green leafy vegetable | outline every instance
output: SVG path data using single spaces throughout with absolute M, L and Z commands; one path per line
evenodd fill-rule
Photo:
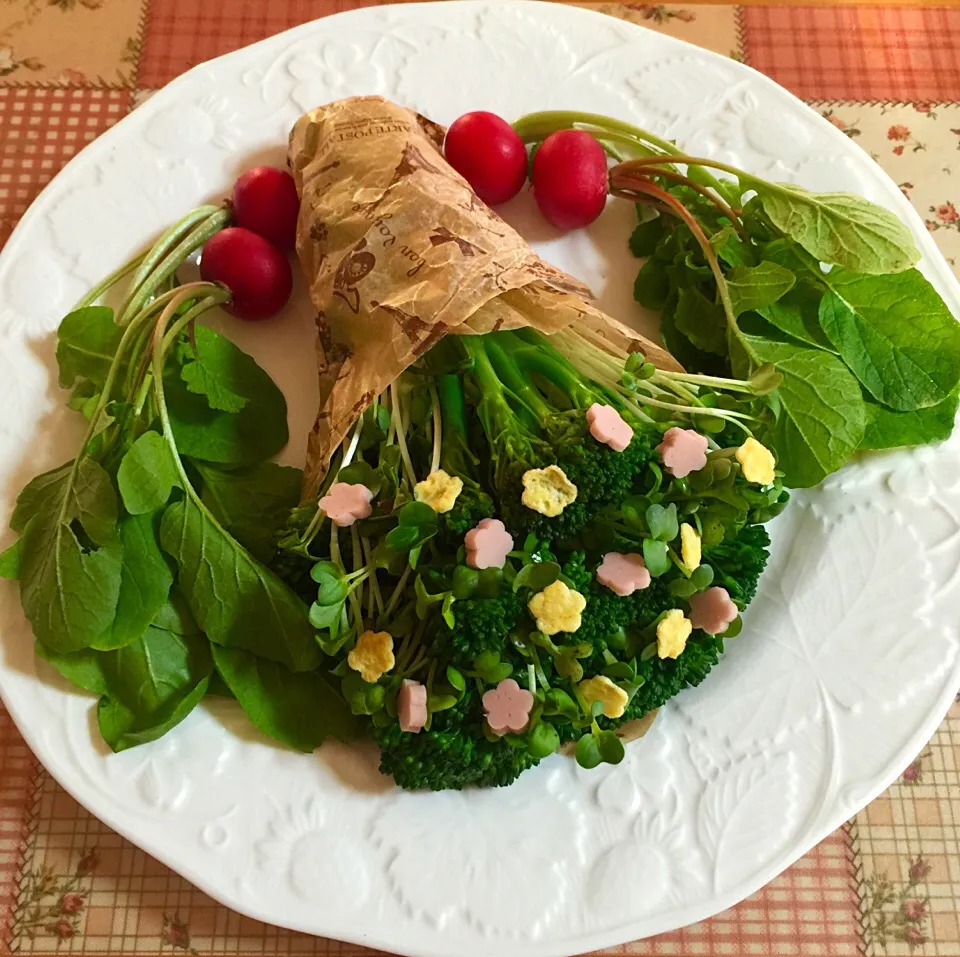
M 774 225 L 820 261 L 837 265 L 855 272 L 874 275 L 896 273 L 908 269 L 918 261 L 920 254 L 908 229 L 893 213 L 856 195 L 845 193 L 812 193 L 798 186 L 768 183 L 753 177 L 745 177 L 748 186 L 756 190 L 766 214 Z
M 824 279 L 829 288 L 820 305 L 820 323 L 827 337 L 867 390 L 877 401 L 898 411 L 912 411 L 941 403 L 960 381 L 960 326 L 927 280 L 915 268 L 889 277 L 859 276 L 835 268 Z
M 179 571 L 179 586 L 196 621 L 212 642 L 228 647 L 240 648 L 285 665 L 295 671 L 311 670 L 318 665 L 320 656 L 307 615 L 307 608 L 284 583 L 258 562 L 232 538 L 191 497 L 167 507 L 161 522 L 160 538 L 163 549 L 176 561 Z
M 111 626 L 116 608 L 121 578 L 122 549 L 115 539 L 117 505 L 115 492 L 107 474 L 94 460 L 82 459 L 77 467 L 75 481 L 69 482 L 70 471 L 57 484 L 46 483 L 37 511 L 27 522 L 21 538 L 21 601 L 37 638 L 53 651 L 73 651 L 89 646 Z M 100 547 L 87 548 L 79 541 L 75 525 Z
M 239 412 L 250 402 L 243 390 L 248 384 L 245 379 L 243 364 L 237 357 L 243 354 L 223 338 L 204 335 L 195 339 L 195 343 L 181 343 L 178 356 L 181 360 L 180 375 L 188 390 L 195 394 L 205 396 L 211 409 L 234 413 Z
M 736 316 L 748 311 L 756 311 L 772 305 L 792 289 L 796 281 L 795 275 L 788 269 L 773 262 L 765 261 L 754 267 L 740 267 L 732 269 L 726 277 L 734 312 Z
M 952 432 L 957 416 L 959 390 L 955 389 L 951 395 L 938 405 L 911 412 L 896 412 L 872 401 L 866 402 L 867 422 L 861 448 L 867 450 L 878 450 L 919 445 L 946 440 Z
M 185 718 L 203 698 L 213 666 L 208 643 L 202 636 L 183 637 L 157 628 L 149 628 L 139 639 L 123 648 L 108 652 L 83 651 L 72 654 L 58 654 L 41 645 L 37 651 L 62 674 L 80 687 L 102 696 L 98 708 L 99 726 L 104 739 L 115 752 L 159 738 Z
M 70 461 L 54 469 L 36 476 L 29 482 L 19 494 L 10 522 L 11 529 L 22 533 L 29 519 L 38 513 L 46 506 L 55 502 L 61 502 L 64 492 L 64 488 L 74 463 Z
M 104 650 L 120 648 L 140 638 L 150 625 L 154 623 L 167 602 L 173 577 L 168 561 L 162 553 L 157 540 L 158 517 L 153 514 L 125 516 L 118 525 L 118 536 L 122 551 L 122 569 L 115 616 L 111 627 L 106 633 L 90 643 L 93 648 Z
M 262 561 L 269 560 L 275 550 L 276 531 L 284 524 L 290 511 L 299 504 L 302 478 L 301 470 L 267 462 L 229 471 L 198 462 L 196 466 L 203 483 L 202 500 L 225 529 L 256 557 Z
M 722 309 L 704 295 L 695 287 L 684 287 L 679 291 L 677 304 L 672 317 L 675 326 L 697 349 L 717 355 L 724 355 L 726 351 L 727 328 Z
M 792 338 L 804 344 L 826 349 L 833 351 L 819 324 L 819 304 L 823 292 L 807 284 L 801 282 L 774 303 L 756 310 L 767 322 Z
M 216 382 L 220 388 L 243 399 L 246 403 L 237 412 L 211 407 L 209 393 L 199 394 L 192 391 L 180 376 L 168 376 L 164 383 L 169 412 L 178 449 L 182 455 L 208 462 L 231 466 L 251 465 L 275 454 L 287 443 L 288 433 L 285 400 L 281 391 L 253 359 L 208 327 L 197 326 L 195 331 L 198 353 L 203 364 L 211 363 L 212 367 L 204 376 L 204 384 L 214 391 L 220 405 L 226 404 L 225 391 L 217 391 L 211 383 Z M 192 386 L 200 388 L 200 373 L 194 373 Z
M 117 475 L 117 482 L 125 508 L 134 515 L 156 511 L 166 504 L 174 487 L 179 487 L 180 483 L 176 465 L 168 445 L 157 431 L 147 431 L 136 440 L 121 460 Z
M 308 753 L 319 747 L 326 738 L 332 736 L 344 741 L 352 740 L 360 734 L 360 727 L 335 687 L 318 671 L 294 672 L 277 663 L 235 648 L 213 646 L 213 653 L 218 671 L 250 719 L 261 731 L 297 750 Z
M 783 379 L 776 392 L 781 406 L 777 419 L 767 430 L 766 441 L 777 450 L 779 467 L 785 471 L 785 483 L 792 487 L 811 487 L 842 466 L 862 442 L 865 425 L 865 413 L 860 389 L 855 379 L 839 359 L 820 350 L 797 346 L 746 334 L 741 339 L 756 364 L 773 363 Z
M 59 368 L 59 385 L 64 388 L 74 387 L 80 379 L 88 380 L 98 392 L 103 388 L 123 332 L 122 328 L 115 323 L 113 310 L 103 306 L 89 306 L 72 311 L 61 322 L 57 332 L 57 347 L 56 356 Z
M 0 554 L 0 577 L 9 580 L 18 580 L 20 576 L 20 564 L 21 558 L 19 541 L 16 541 Z

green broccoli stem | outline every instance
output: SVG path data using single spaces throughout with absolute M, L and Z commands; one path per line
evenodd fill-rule
M 507 431 L 528 432 L 527 428 L 511 407 L 507 391 L 497 373 L 483 342 L 484 337 L 474 336 L 463 336 L 462 343 L 473 364 L 472 373 L 480 387 L 481 399 L 477 406 L 477 413 L 488 439 L 492 440 Z
M 540 394 L 533 386 L 528 378 L 524 376 L 517 364 L 514 354 L 508 354 L 501 344 L 506 344 L 509 349 L 509 340 L 495 338 L 492 334 L 484 343 L 487 355 L 500 381 L 509 389 L 513 396 L 531 412 L 537 421 L 541 421 L 552 411 Z
M 436 382 L 443 428 L 440 465 L 449 474 L 476 480 L 476 459 L 470 451 L 467 433 L 466 405 L 460 376 L 453 374 L 444 374 L 437 377 Z
M 600 386 L 586 383 L 575 366 L 549 344 L 545 338 L 535 333 L 537 340 L 530 336 L 521 337 L 511 332 L 494 334 L 494 342 L 513 362 L 510 371 L 523 382 L 528 383 L 530 375 L 539 375 L 565 394 L 573 408 L 586 409 L 596 402 L 607 399 Z M 540 417 L 554 411 L 541 399 L 542 409 Z

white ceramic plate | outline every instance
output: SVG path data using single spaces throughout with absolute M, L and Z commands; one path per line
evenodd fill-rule
M 91 699 L 72 692 L 35 658 L 13 586 L 2 587 L 0 692 L 31 747 L 61 784 L 101 819 L 227 905 L 264 921 L 414 955 L 567 955 L 662 932 L 711 915 L 755 891 L 887 786 L 930 737 L 960 684 L 956 607 L 960 525 L 960 441 L 940 448 L 869 458 L 797 500 L 775 524 L 774 556 L 744 630 L 707 683 L 670 704 L 621 766 L 585 772 L 556 756 L 506 790 L 406 795 L 377 774 L 372 749 L 326 746 L 313 758 L 272 747 L 230 705 L 201 710 L 161 741 L 117 756 L 106 753 L 91 719 Z M 226 192 L 236 172 L 257 162 L 282 162 L 287 131 L 301 111 L 346 94 L 381 93 L 446 123 L 467 109 L 490 109 L 509 117 L 544 108 L 584 108 L 638 122 L 699 153 L 817 189 L 850 189 L 888 206 L 909 222 L 924 253 L 923 269 L 959 315 L 960 289 L 906 199 L 864 152 L 792 96 L 742 65 L 612 18 L 552 4 L 464 2 L 365 9 L 312 23 L 194 69 L 159 93 L 73 160 L 26 213 L 0 259 L 0 507 L 5 518 L 26 479 L 72 455 L 80 428 L 55 384 L 52 331 L 81 293 L 190 207 Z M 620 318 L 641 321 L 630 294 L 636 265 L 624 248 L 634 211 L 620 202 L 584 234 L 555 237 L 521 200 L 508 213 L 548 257 L 591 283 Z M 316 403 L 309 309 L 301 288 L 283 320 L 268 327 L 225 325 L 283 386 L 291 405 L 291 462 L 300 463 Z

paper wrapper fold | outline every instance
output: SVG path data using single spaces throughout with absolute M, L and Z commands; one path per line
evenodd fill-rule
M 679 368 L 666 351 L 589 305 L 590 291 L 583 284 L 540 259 L 514 229 L 482 202 L 442 157 L 443 128 L 418 114 L 378 97 L 341 100 L 308 112 L 297 121 L 290 135 L 289 160 L 301 198 L 296 248 L 316 311 L 321 406 L 309 441 L 304 480 L 304 500 L 314 497 L 335 449 L 370 402 L 445 334 L 479 334 L 526 324 L 549 336 L 573 323 L 587 325 L 627 351 L 640 351 L 662 368 Z

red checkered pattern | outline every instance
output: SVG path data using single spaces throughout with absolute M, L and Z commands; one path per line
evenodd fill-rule
M 148 88 L 159 87 L 196 64 L 308 21 L 336 13 L 378 4 L 377 0 L 246 0 L 152 0 L 149 6 L 146 33 L 138 75 L 138 86 Z
M 856 957 L 860 954 L 855 891 L 850 881 L 849 844 L 844 831 L 837 831 L 760 891 L 737 906 L 710 919 L 675 932 L 607 950 L 603 954 L 691 957 L 698 955 L 748 957 L 818 957 Z
M 17 874 L 32 801 L 33 782 L 37 773 L 37 762 L 23 741 L 2 704 L 0 704 L 0 953 L 4 952 L 11 934 L 14 910 L 16 905 Z
M 13 225 L 40 191 L 74 154 L 125 115 L 129 111 L 131 94 L 126 91 L 60 89 L 0 88 L 0 225 L 0 241 L 5 241 Z
M 960 98 L 960 6 L 932 8 L 878 7 L 789 7 L 778 5 L 743 7 L 741 13 L 748 62 L 804 99 L 885 100 L 954 100 Z

